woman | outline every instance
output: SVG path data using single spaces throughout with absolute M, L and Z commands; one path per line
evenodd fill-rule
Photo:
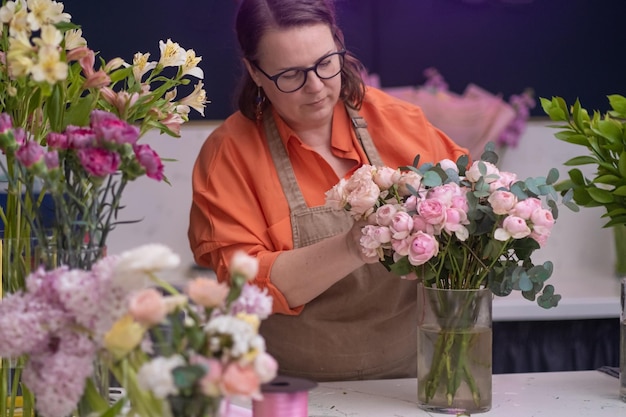
M 354 224 L 345 213 L 324 207 L 325 193 L 342 178 L 349 176 L 362 164 L 397 166 L 408 165 L 420 153 L 422 161 L 455 160 L 466 152 L 428 122 L 419 108 L 365 86 L 359 74 L 363 66 L 344 48 L 343 35 L 337 26 L 331 0 L 243 0 L 237 15 L 236 28 L 246 70 L 237 113 L 231 116 L 208 137 L 200 152 L 193 171 L 193 200 L 190 217 L 189 240 L 197 263 L 214 269 L 221 281 L 227 279 L 227 263 L 237 249 L 258 257 L 260 269 L 255 283 L 269 291 L 274 301 L 274 314 L 261 325 L 269 351 L 278 361 L 281 374 L 304 377 L 320 381 L 410 377 L 416 375 L 416 283 L 389 274 L 376 258 L 366 258 L 359 246 L 361 224 Z

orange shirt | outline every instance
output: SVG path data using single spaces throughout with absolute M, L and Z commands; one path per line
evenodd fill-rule
M 236 250 L 242 250 L 258 259 L 260 268 L 255 284 L 267 289 L 274 300 L 273 311 L 285 314 L 298 314 L 303 307 L 290 308 L 284 297 L 269 279 L 273 262 L 282 251 L 293 249 L 292 234 L 288 204 L 277 175 L 262 127 L 236 112 L 210 134 L 200 151 L 193 169 L 192 180 L 193 194 L 188 235 L 192 250 L 197 264 L 214 269 L 220 280 L 228 280 L 228 263 Z M 395 167 L 412 164 L 417 153 L 421 155 L 420 162 L 436 162 L 445 158 L 454 160 L 467 152 L 427 121 L 419 107 L 392 97 L 379 90 L 368 88 L 360 114 L 367 122 L 369 133 L 384 163 L 388 166 Z M 326 191 L 332 188 L 340 179 L 322 157 L 302 142 L 292 130 L 275 114 L 277 127 L 285 145 L 304 198 L 310 207 L 324 205 Z M 332 151 L 336 156 L 357 161 L 357 167 L 368 162 L 356 136 L 342 101 L 335 108 L 332 125 Z

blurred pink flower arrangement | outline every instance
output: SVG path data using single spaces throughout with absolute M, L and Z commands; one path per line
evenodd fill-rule
M 456 142 L 469 150 L 472 159 L 478 159 L 487 143 L 494 142 L 500 149 L 517 147 L 520 139 L 526 128 L 531 109 L 536 105 L 532 90 L 528 89 L 520 94 L 512 95 L 507 103 L 500 95 L 493 94 L 474 84 L 469 84 L 462 94 L 453 93 L 442 75 L 434 68 L 428 68 L 423 72 L 426 79 L 423 85 L 416 87 L 385 87 L 383 90 L 396 97 L 420 106 L 431 123 L 449 136 Z M 364 74 L 367 84 L 380 88 L 380 79 L 375 75 Z
M 179 291 L 160 278 L 158 273 L 177 267 L 181 259 L 165 246 L 150 244 L 116 255 L 107 256 L 95 263 L 90 271 L 63 266 L 46 272 L 42 267 L 27 277 L 25 292 L 9 294 L 0 303 L 0 355 L 6 357 L 27 356 L 22 378 L 35 396 L 37 412 L 44 417 L 64 417 L 72 414 L 83 395 L 93 400 L 94 386 L 91 378 L 95 357 L 106 363 L 126 393 L 115 405 L 114 415 L 125 407 L 128 413 L 143 416 L 215 416 L 223 398 L 235 397 L 260 398 L 260 385 L 276 377 L 277 363 L 265 350 L 264 340 L 258 333 L 259 323 L 271 313 L 271 297 L 249 282 L 256 274 L 258 266 L 255 259 L 240 252 L 232 261 L 230 286 L 218 283 L 213 278 L 196 278 Z M 109 402 L 97 397 L 91 404 L 92 410 L 101 413 L 110 408 Z

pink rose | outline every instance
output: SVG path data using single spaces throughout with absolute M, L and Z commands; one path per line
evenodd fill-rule
M 442 202 L 445 206 L 450 206 L 452 202 L 453 197 L 461 195 L 462 193 L 458 184 L 454 183 L 448 183 L 429 189 L 427 193 L 427 199 L 433 198 L 438 200 Z
M 446 231 L 451 234 L 455 233 L 460 240 L 463 241 L 469 237 L 469 233 L 465 227 L 469 222 L 467 218 L 467 214 L 463 211 L 458 209 L 452 208 L 446 209 L 446 221 L 443 228 Z
M 142 290 L 135 294 L 130 298 L 128 310 L 133 319 L 139 323 L 148 326 L 159 324 L 164 320 L 167 314 L 167 309 L 162 295 L 155 288 L 148 288 Z
M 362 236 L 360 240 L 361 245 L 365 248 L 371 249 L 375 249 L 387 243 L 391 242 L 391 232 L 389 228 L 384 226 L 366 225 L 362 228 Z
M 409 254 L 409 249 L 413 239 L 412 234 L 406 238 L 397 240 L 392 240 L 391 245 L 394 252 L 394 261 L 396 261 L 400 258 Z
M 375 214 L 376 223 L 382 226 L 389 226 L 393 220 L 393 216 L 397 213 L 398 209 L 396 205 L 390 204 L 386 204 L 378 208 Z
M 541 200 L 532 197 L 521 201 L 517 202 L 514 207 L 509 214 L 517 216 L 522 218 L 526 220 L 530 219 L 533 212 L 542 208 Z
M 393 239 L 403 239 L 410 235 L 413 230 L 413 221 L 412 217 L 407 212 L 399 211 L 393 216 L 391 224 L 389 227 Z
M 222 377 L 223 369 L 222 365 L 219 360 L 198 355 L 193 355 L 190 359 L 190 363 L 202 366 L 206 371 L 205 375 L 200 379 L 199 383 L 202 393 L 208 396 L 217 396 L 221 395 L 220 386 L 220 381 Z
M 535 230 L 533 230 L 530 235 L 530 237 L 536 241 L 540 246 L 544 246 L 547 242 L 547 240 L 549 237 L 551 233 L 551 231 L 547 231 L 547 233 L 541 233 Z
M 417 232 L 418 231 L 433 235 L 435 234 L 435 227 L 431 224 L 427 223 L 424 218 L 418 215 L 414 215 L 413 218 L 413 231 Z
M 459 172 L 458 167 L 455 162 L 449 159 L 442 159 L 439 163 L 440 166 L 444 171 L 451 170 L 457 173 L 458 174 Z
M 386 190 L 390 188 L 399 180 L 400 176 L 400 172 L 389 167 L 383 167 L 381 168 L 377 168 L 373 175 L 373 180 L 381 190 Z
M 188 282 L 186 292 L 190 299 L 195 303 L 201 306 L 211 308 L 222 306 L 230 290 L 229 286 L 227 284 L 218 282 L 214 279 L 199 277 Z
M 551 211 L 546 209 L 541 208 L 536 210 L 532 212 L 530 219 L 533 225 L 533 229 L 541 227 L 546 229 L 551 230 L 555 222 L 554 218 Z
M 408 259 L 410 264 L 416 266 L 424 264 L 438 254 L 439 247 L 436 239 L 431 235 L 420 232 L 416 232 L 409 247 Z
M 405 211 L 410 212 L 414 212 L 418 209 L 417 208 L 418 203 L 422 200 L 417 197 L 417 196 L 412 195 L 408 197 L 407 197 L 403 205 Z
M 442 202 L 436 199 L 427 199 L 420 202 L 417 208 L 419 214 L 427 223 L 435 225 L 442 225 L 445 221 L 446 207 Z
M 464 211 L 466 214 L 469 210 L 469 206 L 467 201 L 467 197 L 465 192 L 464 192 L 460 195 L 454 196 L 452 199 L 450 207 Z
M 505 218 L 501 229 L 505 232 L 508 237 L 515 239 L 521 239 L 530 235 L 531 231 L 527 224 L 525 219 L 515 216 L 510 215 Z M 505 241 L 509 239 L 497 239 Z
M 517 181 L 517 174 L 503 171 L 499 171 L 499 178 L 495 181 L 490 184 L 490 191 L 493 192 L 501 188 L 510 189 L 511 185 Z
M 371 180 L 363 181 L 358 183 L 357 187 L 352 190 L 347 197 L 347 202 L 350 206 L 353 213 L 362 217 L 369 215 L 373 210 L 376 203 L 380 195 L 380 190 L 376 184 Z
M 508 191 L 499 190 L 494 192 L 488 197 L 488 201 L 491 205 L 494 213 L 500 215 L 505 215 L 509 213 L 513 208 L 517 202 L 517 197 L 512 193 Z
M 256 372 L 259 377 L 261 383 L 265 383 L 270 381 L 275 378 L 278 370 L 278 363 L 272 356 L 265 352 L 262 352 L 255 357 L 254 363 L 254 367 Z
M 398 182 L 398 193 L 402 196 L 407 196 L 411 195 L 411 193 L 408 186 L 410 186 L 415 190 L 419 190 L 421 186 L 422 176 L 414 171 L 408 171 L 402 172 Z
M 499 178 L 499 170 L 494 164 L 487 162 L 478 160 L 474 162 L 471 166 L 466 172 L 466 177 L 470 182 L 476 183 L 482 176 L 485 183 L 489 184 L 495 181 Z M 485 175 L 480 174 L 481 169 L 485 171 Z
M 223 391 L 226 396 L 235 396 L 237 395 L 249 397 L 256 399 L 260 399 L 260 380 L 252 365 L 244 366 L 238 363 L 230 363 L 224 370 L 222 376 L 222 385 Z
M 342 178 L 338 183 L 325 193 L 325 202 L 326 206 L 330 207 L 336 210 L 340 210 L 344 209 L 346 203 L 346 199 L 345 195 L 346 193 L 345 188 L 347 181 Z

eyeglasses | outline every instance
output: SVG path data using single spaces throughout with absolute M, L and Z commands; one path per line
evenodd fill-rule
M 346 51 L 342 50 L 324 56 L 317 61 L 313 66 L 306 68 L 290 68 L 272 76 L 266 73 L 257 63 L 253 61 L 253 65 L 269 79 L 274 82 L 276 86 L 281 92 L 288 93 L 294 92 L 303 87 L 306 82 L 309 71 L 314 71 L 318 78 L 325 80 L 333 78 L 339 74 L 343 68 Z

